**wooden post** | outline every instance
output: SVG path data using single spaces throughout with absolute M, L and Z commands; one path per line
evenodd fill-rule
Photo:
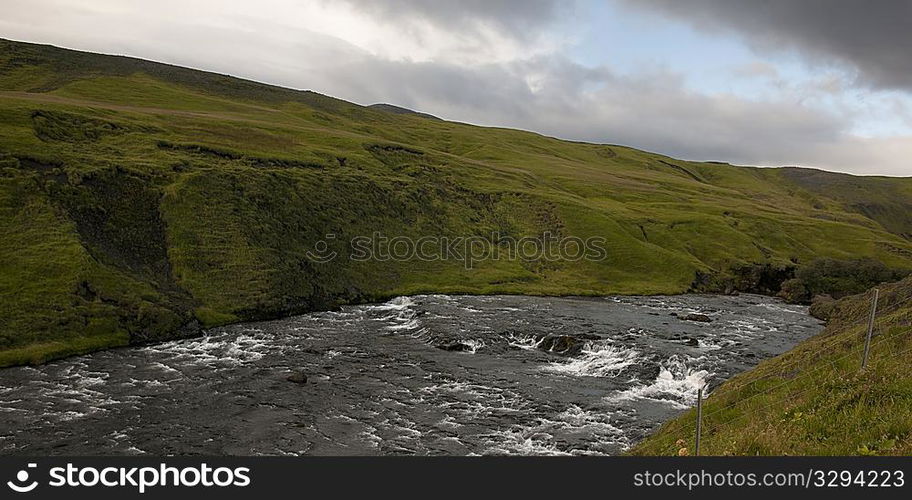
M 695 445 L 694 456 L 699 456 L 700 454 L 701 437 L 702 425 L 702 409 L 703 389 L 702 385 L 698 390 L 697 406 L 696 429 Z
M 870 345 L 873 334 L 874 327 L 877 309 L 879 297 L 879 289 L 874 289 L 874 295 L 869 322 L 869 326 L 865 342 L 863 357 L 861 367 L 861 369 L 865 369 L 869 357 Z

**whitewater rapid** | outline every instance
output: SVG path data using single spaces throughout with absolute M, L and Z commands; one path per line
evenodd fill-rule
M 615 454 L 624 451 L 666 420 L 691 407 L 701 386 L 713 386 L 818 332 L 822 326 L 802 307 L 755 295 L 724 296 L 566 298 L 423 295 L 270 321 L 237 325 L 211 330 L 205 337 L 102 352 L 43 365 L 0 370 L 0 454 L 114 454 L 359 455 L 392 454 L 480 455 L 489 454 Z M 710 323 L 684 320 L 691 313 L 705 314 Z M 287 380 L 290 373 L 305 374 L 304 385 Z

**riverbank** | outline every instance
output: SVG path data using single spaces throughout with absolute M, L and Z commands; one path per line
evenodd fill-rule
M 778 357 L 765 361 L 750 371 L 735 377 L 718 387 L 705 402 L 701 454 L 716 455 L 912 455 L 912 377 L 909 370 L 912 350 L 912 278 L 880 287 L 879 310 L 867 368 L 860 370 L 872 296 L 869 292 L 837 301 L 825 330 Z M 673 455 L 692 452 L 695 434 L 695 413 L 691 411 L 663 425 L 655 434 L 630 450 L 634 455 Z
M 400 289 L 400 293 L 378 294 L 359 301 L 336 303 L 316 310 L 300 310 L 295 313 L 262 313 L 254 315 L 254 319 L 237 319 L 230 321 L 214 319 L 204 328 L 198 319 L 177 328 L 172 332 L 165 332 L 155 340 L 133 342 L 125 332 L 116 332 L 112 334 L 91 334 L 77 337 L 66 342 L 59 341 L 33 344 L 6 350 L 0 350 L 0 368 L 28 365 L 37 366 L 50 362 L 100 351 L 125 347 L 149 345 L 180 339 L 194 338 L 205 335 L 207 330 L 256 321 L 280 320 L 289 318 L 299 314 L 334 311 L 344 306 L 368 305 L 387 301 L 397 297 L 430 294 L 471 295 L 477 296 L 508 295 L 561 298 L 584 297 L 596 298 L 605 296 L 605 294 L 592 291 L 578 291 L 562 293 L 523 293 L 504 287 L 497 287 L 483 291 L 475 291 L 459 286 L 449 286 L 434 290 L 428 290 L 421 288 Z M 673 297 L 679 295 L 707 295 L 704 291 L 691 293 L 669 293 L 664 296 Z M 729 290 L 725 295 L 736 295 L 741 292 Z M 628 294 L 629 297 L 645 296 L 643 294 Z M 771 299 L 777 298 L 767 294 Z

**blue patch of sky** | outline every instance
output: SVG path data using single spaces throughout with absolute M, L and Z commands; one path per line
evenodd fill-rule
M 808 64 L 808 60 L 793 52 L 757 53 L 734 33 L 699 31 L 687 24 L 641 10 L 598 0 L 585 0 L 578 15 L 586 23 L 574 23 L 576 32 L 569 34 L 575 42 L 568 49 L 567 56 L 579 63 L 590 67 L 605 66 L 617 75 L 632 75 L 665 72 L 683 77 L 682 83 L 687 90 L 708 95 L 727 94 L 759 102 L 778 101 L 813 107 L 837 116 L 848 117 L 849 133 L 865 136 L 886 136 L 912 134 L 912 98 L 907 93 L 875 91 L 852 86 L 854 76 L 850 70 L 831 64 Z

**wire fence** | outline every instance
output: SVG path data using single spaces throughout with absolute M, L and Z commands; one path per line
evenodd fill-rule
M 745 418 L 755 416 L 769 410 L 778 409 L 780 414 L 788 414 L 790 403 L 819 389 L 821 385 L 833 385 L 851 375 L 862 373 L 866 359 L 870 356 L 870 363 L 876 363 L 907 355 L 912 352 L 912 345 L 906 345 L 912 338 L 909 329 L 902 328 L 890 334 L 883 334 L 883 323 L 908 302 L 900 300 L 878 309 L 878 294 L 875 290 L 870 318 L 842 325 L 848 328 L 855 328 L 866 323 L 868 327 L 859 340 L 854 333 L 848 338 L 835 336 L 831 339 L 822 339 L 822 347 L 769 368 L 770 372 L 739 385 L 737 379 L 726 384 L 726 391 L 717 397 L 737 397 L 734 401 L 712 409 L 715 393 L 711 394 L 704 400 L 696 403 L 702 410 L 696 417 L 696 421 L 685 418 L 676 420 L 662 427 L 663 434 L 693 436 L 694 442 L 702 440 L 705 444 L 706 437 Z M 832 357 L 834 348 L 844 349 L 849 342 L 853 343 L 843 355 Z M 775 379 L 780 382 L 761 389 L 758 385 Z M 815 360 L 812 368 L 804 365 L 810 357 Z M 736 396 L 749 393 L 741 398 Z

